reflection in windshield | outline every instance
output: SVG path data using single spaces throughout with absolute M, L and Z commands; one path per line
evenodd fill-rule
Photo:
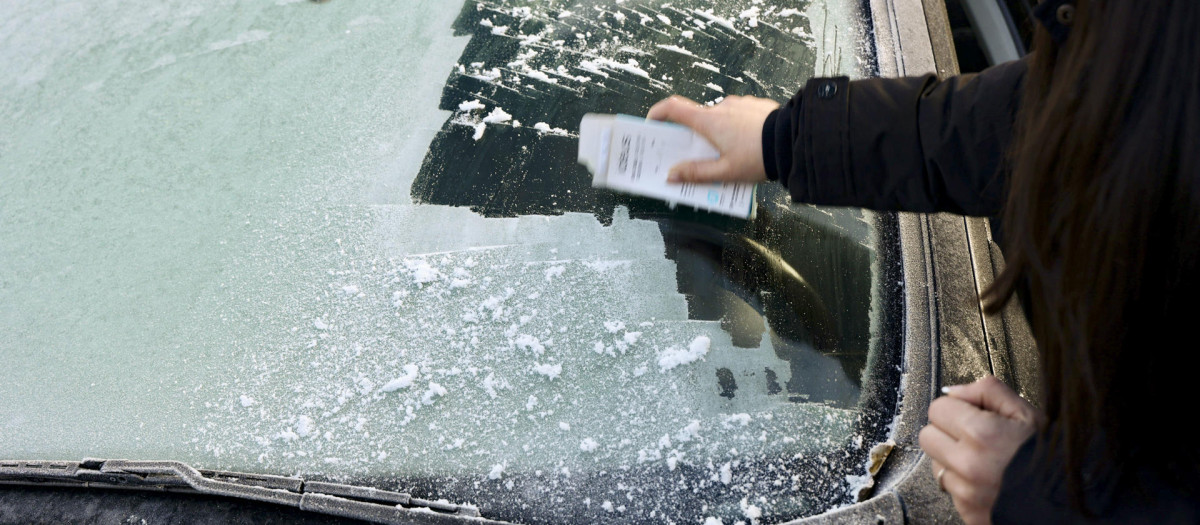
M 786 100 L 816 71 L 858 73 L 860 51 L 845 54 L 846 40 L 858 30 L 844 15 L 831 17 L 825 6 L 798 0 L 767 5 L 746 0 L 701 3 L 628 1 L 468 0 L 455 22 L 456 32 L 472 36 L 442 92 L 441 109 L 453 112 L 433 142 L 411 191 L 417 201 L 468 207 L 488 217 L 588 211 L 607 224 L 616 205 L 628 207 L 634 217 L 658 221 L 666 239 L 668 257 L 678 262 L 679 291 L 688 295 L 691 319 L 720 320 L 738 347 L 758 348 L 766 320 L 777 348 L 795 372 L 787 390 L 795 398 L 852 408 L 858 403 L 859 383 L 868 352 L 871 247 L 867 218 L 859 210 L 792 210 L 778 186 L 760 187 L 762 219 L 753 223 L 696 213 L 676 213 L 662 203 L 592 188 L 587 170 L 565 160 L 575 156 L 577 123 L 586 112 L 641 114 L 664 96 L 675 92 L 711 104 L 732 93 Z M 820 42 L 813 34 L 812 24 L 820 23 Z
M 0 451 L 27 459 L 129 458 L 182 460 L 203 468 L 321 476 L 476 504 L 486 517 L 528 522 L 783 520 L 849 501 L 847 476 L 861 473 L 862 452 L 881 432 L 864 422 L 859 382 L 870 347 L 874 219 L 858 212 L 789 206 L 779 191 L 764 190 L 758 221 L 736 222 L 592 190 L 574 160 L 573 129 L 583 111 L 640 112 L 670 90 L 713 101 L 724 92 L 785 97 L 810 74 L 855 68 L 858 32 L 820 4 L 766 7 L 751 0 L 692 7 L 617 0 L 561 2 L 211 2 L 161 1 L 100 4 L 33 0 L 0 4 L 0 68 L 0 159 L 0 331 L 0 361 L 11 377 L 0 385 Z

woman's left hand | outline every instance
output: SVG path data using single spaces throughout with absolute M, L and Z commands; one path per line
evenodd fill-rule
M 647 118 L 651 120 L 664 120 L 679 123 L 692 129 L 709 141 L 718 150 L 720 157 L 714 160 L 686 161 L 671 167 L 668 176 L 668 183 L 693 182 L 708 183 L 722 181 L 751 182 L 762 182 L 766 180 L 762 143 L 762 132 L 766 117 L 780 105 L 776 101 L 754 97 L 730 95 L 714 106 L 704 106 L 684 97 L 676 95 L 660 101 L 650 108 Z
M 933 401 L 928 412 L 930 424 L 923 428 L 919 437 L 920 446 L 933 460 L 932 471 L 942 489 L 950 494 L 963 521 L 969 525 L 991 523 L 991 509 L 998 495 L 1005 468 L 1018 449 L 1035 431 L 1040 414 L 1034 407 L 993 376 L 987 376 L 971 384 L 948 387 L 945 395 Z

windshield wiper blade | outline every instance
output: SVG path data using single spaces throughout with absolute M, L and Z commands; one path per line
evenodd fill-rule
M 0 460 L 0 484 L 95 488 L 115 488 L 194 493 L 251 500 L 288 506 L 311 512 L 390 524 L 429 523 L 453 525 L 491 523 L 503 523 L 482 518 L 477 507 L 414 498 L 408 494 L 352 485 L 306 480 L 302 478 L 196 469 L 182 462 L 170 461 L 109 460 L 88 458 L 81 461 L 14 461 Z

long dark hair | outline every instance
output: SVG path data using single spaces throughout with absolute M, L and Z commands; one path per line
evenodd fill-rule
M 1135 468 L 1149 468 L 1175 487 L 1196 487 L 1200 449 L 1181 428 L 1195 418 L 1194 403 L 1200 382 L 1200 267 L 1200 1 L 1078 0 L 1069 36 L 1060 47 L 1042 29 L 1036 37 L 1012 154 L 1009 194 L 1004 215 L 1007 266 L 984 296 L 989 311 L 996 312 L 1020 290 L 1031 310 L 1032 328 L 1042 358 L 1043 406 L 1048 417 L 1041 433 L 1052 457 L 1062 458 L 1073 503 L 1083 509 L 1082 488 L 1085 475 L 1130 475 Z

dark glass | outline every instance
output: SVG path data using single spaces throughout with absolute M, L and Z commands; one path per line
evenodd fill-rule
M 532 129 L 535 122 L 574 131 L 585 112 L 644 115 L 651 105 L 673 92 L 709 103 L 724 93 L 787 100 L 810 78 L 841 59 L 817 56 L 808 26 L 798 33 L 765 24 L 752 36 L 697 15 L 692 7 L 735 13 L 752 5 L 748 0 L 667 4 L 627 1 L 614 10 L 550 2 L 510 0 L 468 0 L 455 23 L 455 33 L 472 38 L 443 89 L 440 109 L 455 112 L 435 137 L 411 191 L 415 202 L 468 207 L 487 218 L 586 212 L 609 224 L 616 206 L 628 207 L 632 218 L 656 221 L 666 242 L 666 256 L 677 263 L 678 290 L 687 296 L 690 319 L 719 321 L 737 347 L 758 348 L 765 329 L 780 357 L 791 364 L 791 381 L 779 386 L 773 370 L 764 370 L 769 392 L 797 403 L 818 403 L 863 411 L 860 424 L 864 434 L 881 439 L 895 405 L 895 357 L 879 358 L 867 369 L 873 347 L 896 351 L 899 344 L 883 344 L 900 330 L 872 342 L 872 309 L 873 263 L 895 261 L 876 251 L 877 238 L 893 244 L 890 219 L 851 209 L 825 209 L 791 204 L 785 189 L 776 184 L 759 185 L 757 219 L 748 221 L 668 206 L 662 202 L 591 188 L 588 170 L 574 162 L 577 140 Z M 536 476 L 514 476 L 517 498 L 509 504 L 490 503 L 484 514 L 506 519 L 553 522 L 594 515 L 596 502 L 632 479 L 641 487 L 653 486 L 662 502 L 631 503 L 639 516 L 669 506 L 672 520 L 704 520 L 703 505 L 716 503 L 712 491 L 720 489 L 703 472 L 646 470 L 580 473 L 588 478 L 568 489 L 542 486 Z M 842 443 L 823 456 L 749 458 L 756 469 L 778 469 L 804 480 L 802 494 L 795 493 L 792 484 L 771 485 L 772 476 L 761 477 L 751 494 L 796 499 L 801 516 L 849 500 L 845 476 L 859 473 L 864 455 L 863 443 Z M 487 126 L 484 141 L 459 110 L 461 103 L 475 101 L 503 109 L 522 124 L 518 127 Z M 480 483 L 458 479 L 431 479 L 422 488 L 444 497 L 479 496 Z M 635 70 L 607 67 L 601 76 L 582 63 L 623 46 L 636 50 L 620 56 L 636 60 Z M 737 380 L 723 368 L 712 379 L 712 394 L 730 399 L 738 395 Z M 836 40 L 851 33 L 826 19 L 821 30 Z M 560 72 L 551 83 L 528 76 L 527 70 Z M 561 495 L 553 505 L 535 505 L 535 494 Z M 780 2 L 776 7 L 805 10 L 807 1 Z M 536 45 L 523 45 L 515 35 L 541 35 Z M 521 16 L 520 7 L 536 6 L 545 16 Z M 719 66 L 720 73 L 694 64 L 706 59 Z M 864 390 L 863 378 L 879 383 Z M 876 316 L 884 318 L 883 298 Z M 664 15 L 672 24 L 656 23 Z

